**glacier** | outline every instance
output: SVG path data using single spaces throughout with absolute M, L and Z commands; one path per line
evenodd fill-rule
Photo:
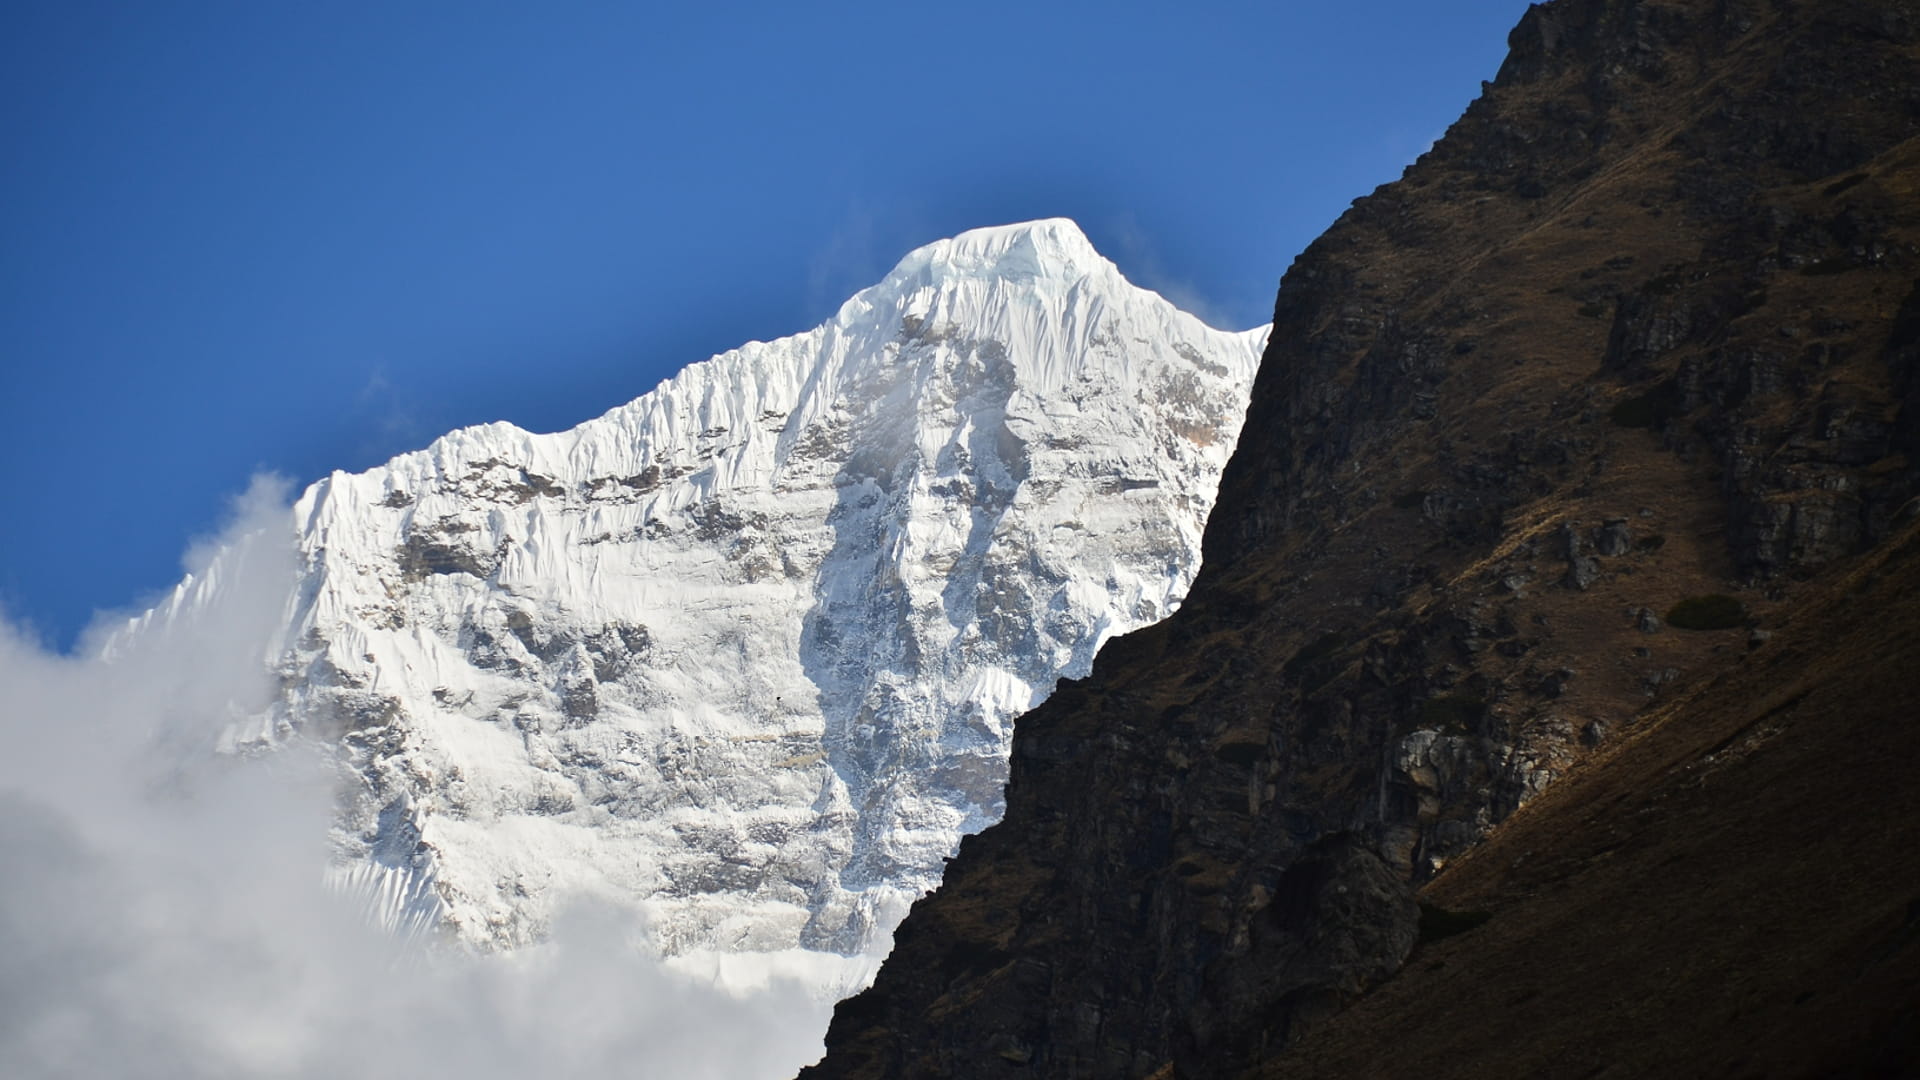
M 979 229 L 917 249 L 813 331 L 742 347 L 690 366 L 642 397 L 567 431 L 537 435 L 503 422 L 459 430 L 365 473 L 335 473 L 310 487 L 292 508 L 296 577 L 265 653 L 274 681 L 270 704 L 228 724 L 224 749 L 251 753 L 298 740 L 334 746 L 345 777 L 333 838 L 336 881 L 365 899 L 370 917 L 393 928 L 494 951 L 542 942 L 564 903 L 583 896 L 637 906 L 658 951 L 721 981 L 748 982 L 775 971 L 820 981 L 823 961 L 846 957 L 856 982 L 913 900 L 934 885 L 960 837 L 998 819 L 1011 723 L 1066 677 L 1084 676 L 1100 643 L 1173 611 L 1199 568 L 1201 532 L 1236 438 L 1267 329 L 1221 332 L 1124 279 L 1070 220 Z M 219 581 L 220 559 L 120 636 L 163 632 Z

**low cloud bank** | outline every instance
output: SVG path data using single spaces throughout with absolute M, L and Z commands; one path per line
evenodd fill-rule
M 75 658 L 51 654 L 0 622 L 0 991 L 0 1077 L 86 1077 L 595 1077 L 726 1078 L 785 1077 L 816 1057 L 832 1004 L 805 983 L 778 977 L 741 992 L 654 961 L 638 918 L 623 909 L 584 905 L 558 921 L 552 943 L 511 955 L 473 956 L 402 942 L 366 924 L 355 901 L 323 886 L 335 777 L 318 753 L 291 751 L 241 759 L 211 752 L 226 724 L 264 705 L 271 690 L 261 659 L 285 608 L 294 570 L 285 485 L 262 480 L 236 502 L 231 525 L 187 559 L 196 586 L 161 604 L 143 632 L 126 633 L 127 619 L 101 623 Z

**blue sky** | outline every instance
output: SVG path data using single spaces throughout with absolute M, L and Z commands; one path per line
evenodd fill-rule
M 63 647 L 97 610 L 135 606 L 179 578 L 181 551 L 261 469 L 307 484 L 333 469 L 364 469 L 460 425 L 505 419 L 538 431 L 565 428 L 643 393 L 678 368 L 739 343 L 808 329 L 914 246 L 976 226 L 1054 215 L 1073 217 L 1128 276 L 1226 327 L 1263 323 L 1286 264 L 1354 198 L 1397 176 L 1492 77 L 1525 0 L 1324 4 L 969 3 L 964 5 L 333 2 L 10 2 L 0 12 L 0 447 L 13 482 L 0 542 L 0 610 Z

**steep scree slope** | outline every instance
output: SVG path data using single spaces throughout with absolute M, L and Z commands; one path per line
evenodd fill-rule
M 1227 470 L 1196 587 L 1176 618 L 1107 644 L 1092 671 L 1017 723 L 1004 823 L 964 843 L 937 893 L 916 905 L 873 989 L 839 1007 L 817 1077 L 1216 1076 L 1271 1057 L 1402 965 L 1420 934 L 1416 891 L 1590 755 L 1612 756 L 1704 685 L 1737 695 L 1743 657 L 1777 648 L 1769 637 L 1913 517 L 1920 347 L 1920 11 L 1895 1 L 1559 0 L 1527 11 L 1497 78 L 1428 155 L 1346 214 L 1288 270 L 1242 443 Z M 1886 725 L 1913 723 L 1913 690 L 1898 684 L 1868 696 Z M 1856 799 L 1836 801 L 1826 830 L 1864 829 Z M 1911 859 L 1892 872 L 1920 894 Z

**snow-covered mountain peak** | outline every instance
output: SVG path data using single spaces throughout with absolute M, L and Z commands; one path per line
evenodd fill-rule
M 1068 219 L 1056 218 L 971 230 L 953 238 L 934 242 L 908 254 L 890 276 L 923 272 L 935 280 L 952 277 L 984 278 L 1010 282 L 1028 282 L 1039 278 L 1069 284 L 1091 274 L 1117 277 L 1117 269 L 1095 250 L 1077 224 Z
M 1071 222 L 1057 219 L 974 231 L 918 249 L 819 328 L 697 362 L 643 396 L 568 431 L 538 435 L 504 423 L 462 429 L 364 474 L 334 473 L 296 504 L 302 568 L 278 648 L 279 702 L 242 740 L 308 733 L 337 740 L 356 779 L 337 832 L 343 871 L 396 924 L 443 927 L 476 946 L 511 946 L 539 939 L 564 897 L 589 892 L 643 905 L 667 953 L 877 948 L 908 902 L 933 883 L 959 837 L 998 816 L 1011 719 L 1087 668 L 1101 641 L 1170 612 L 1197 571 L 1202 527 L 1238 428 L 1265 331 L 1219 332 L 1123 279 Z
M 1082 284 L 1109 291 L 1130 290 L 1116 267 L 1098 253 L 1075 223 L 1063 217 L 977 229 L 924 245 L 903 257 L 881 282 L 850 299 L 835 322 L 843 326 L 867 321 L 873 312 L 905 302 L 908 308 L 929 303 L 935 294 L 961 292 L 983 298 L 995 294 L 1010 302 L 1022 297 L 1033 300 Z

